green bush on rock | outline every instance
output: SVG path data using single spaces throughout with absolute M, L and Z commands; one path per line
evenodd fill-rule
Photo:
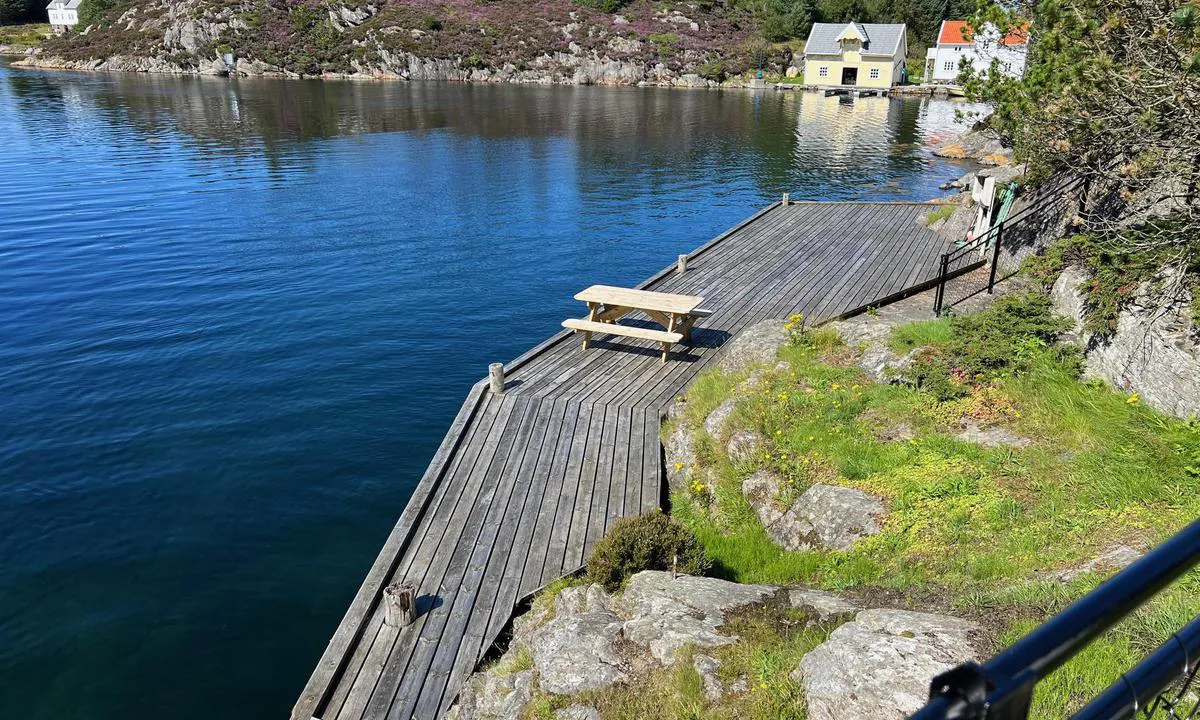
M 709 568 L 709 562 L 706 552 L 691 530 L 661 512 L 654 511 L 643 515 L 618 520 L 594 549 L 587 565 L 588 578 L 611 591 L 619 588 L 628 577 L 642 570 L 669 570 L 674 565 L 679 572 L 694 575 L 701 574 Z
M 1071 321 L 1052 314 L 1050 299 L 1037 293 L 999 298 L 986 312 L 951 319 L 949 339 L 926 346 L 902 377 L 911 384 L 932 394 L 942 401 L 966 396 L 974 386 L 1008 375 L 1025 373 L 1039 354 L 1051 348 L 1059 355 L 1059 360 L 1077 375 L 1080 369 L 1079 351 L 1072 346 L 1054 346 L 1057 337 L 1071 327 Z

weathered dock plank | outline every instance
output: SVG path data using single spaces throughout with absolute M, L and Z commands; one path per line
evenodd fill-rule
M 435 718 L 449 709 L 465 680 L 508 623 L 515 607 L 538 588 L 578 569 L 615 519 L 660 507 L 664 492 L 659 428 L 666 405 L 719 356 L 722 346 L 740 330 L 759 321 L 801 313 L 813 324 L 861 308 L 929 281 L 948 243 L 921 223 L 930 206 L 916 203 L 793 203 L 768 207 L 690 253 L 685 274 L 668 267 L 640 286 L 657 291 L 704 295 L 713 315 L 697 323 L 691 346 L 680 348 L 664 366 L 656 343 L 623 337 L 597 337 L 587 352 L 571 334 L 560 331 L 506 366 L 507 388 L 502 396 L 489 393 L 486 380 L 475 385 L 329 644 L 293 711 L 294 719 Z M 385 585 L 401 579 L 417 587 L 419 617 L 402 629 L 386 625 L 379 599 Z

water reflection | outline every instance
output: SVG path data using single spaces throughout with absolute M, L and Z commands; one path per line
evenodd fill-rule
M 420 135 L 445 130 L 461 138 L 489 140 L 566 139 L 574 145 L 579 163 L 595 168 L 630 166 L 646 169 L 692 167 L 701 181 L 713 166 L 743 164 L 767 195 L 789 190 L 800 196 L 858 197 L 871 192 L 874 184 L 887 184 L 929 161 L 922 142 L 955 125 L 955 104 L 943 100 L 860 98 L 851 101 L 805 93 L 697 92 L 630 88 L 494 86 L 439 83 L 290 81 L 270 79 L 235 79 L 122 74 L 100 75 L 9 70 L 3 75 L 25 122 L 67 141 L 89 132 L 84 118 L 74 116 L 71 109 L 87 105 L 112 126 L 154 143 L 167 135 L 182 136 L 202 153 L 264 157 L 269 167 L 309 165 L 313 152 L 309 142 L 343 136 L 398 132 Z

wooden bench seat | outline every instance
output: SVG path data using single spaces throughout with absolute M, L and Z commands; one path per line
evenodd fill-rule
M 616 324 L 577 319 L 572 318 L 562 321 L 563 327 L 574 330 L 584 332 L 604 333 L 625 336 L 664 343 L 680 343 L 684 337 L 682 333 Z

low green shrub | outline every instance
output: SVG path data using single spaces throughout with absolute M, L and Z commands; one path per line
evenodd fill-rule
M 575 0 L 581 4 L 609 13 L 613 13 L 620 9 L 629 3 L 629 0 Z
M 1058 336 L 1070 328 L 1071 320 L 1052 315 L 1050 299 L 1039 293 L 1002 297 L 989 310 L 973 315 L 952 318 L 949 322 L 949 338 L 926 346 L 908 369 L 901 374 L 906 381 L 943 401 L 965 396 L 973 387 L 1001 377 L 1017 375 L 1027 371 L 1041 354 L 1051 352 L 1076 375 L 1082 367 L 1077 347 L 1055 345 Z
M 714 60 L 700 65 L 697 70 L 698 75 L 704 79 L 716 82 L 723 82 L 726 76 L 723 63 L 718 60 Z
M 666 33 L 664 34 L 652 34 L 647 37 L 648 41 L 654 46 L 660 58 L 667 58 L 673 56 L 678 52 L 679 36 L 673 33 Z
M 438 17 L 432 14 L 425 14 L 421 21 L 421 29 L 428 31 L 439 31 L 443 29 L 443 23 Z
M 618 520 L 594 549 L 587 565 L 589 579 L 611 590 L 617 589 L 632 575 L 643 570 L 669 570 L 674 566 L 681 573 L 696 575 L 705 572 L 710 565 L 706 552 L 692 531 L 661 512 L 654 511 L 643 515 Z

